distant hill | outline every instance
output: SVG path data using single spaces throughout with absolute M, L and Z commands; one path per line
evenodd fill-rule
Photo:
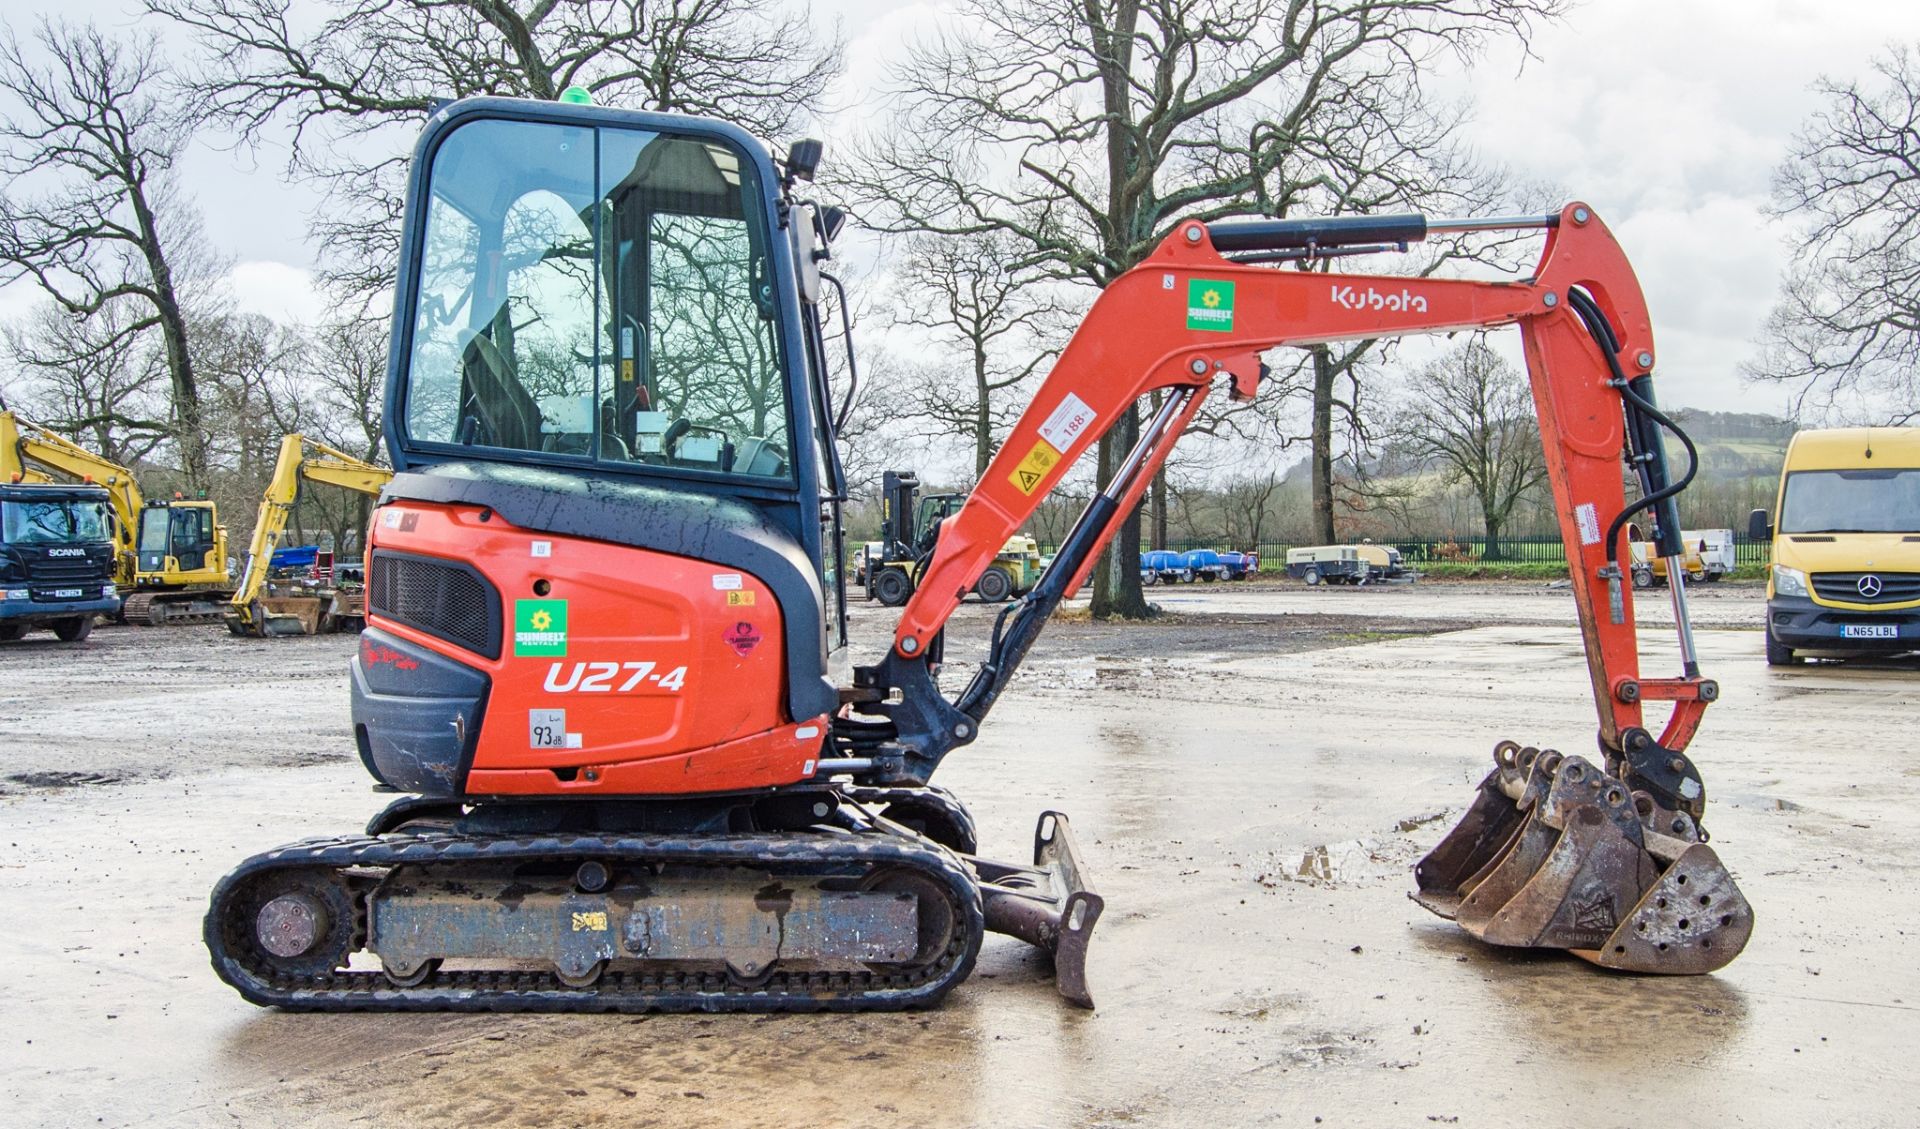
M 1778 475 L 1787 445 L 1796 428 L 1791 421 L 1766 414 L 1704 411 L 1695 409 L 1680 409 L 1671 413 L 1674 419 L 1693 439 L 1701 453 L 1703 479 L 1773 478 Z M 1669 457 L 1678 472 L 1685 467 L 1684 448 L 1669 436 L 1667 445 Z

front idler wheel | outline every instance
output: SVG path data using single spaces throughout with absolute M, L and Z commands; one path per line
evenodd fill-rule
M 278 972 L 301 978 L 322 978 L 345 965 L 361 938 L 359 903 L 353 893 L 334 880 L 304 883 L 295 876 L 283 876 L 262 884 L 247 901 L 243 922 L 248 942 L 262 963 Z

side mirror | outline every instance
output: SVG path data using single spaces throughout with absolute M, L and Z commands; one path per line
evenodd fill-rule
M 840 207 L 828 205 L 818 211 L 818 217 L 824 242 L 830 244 L 837 241 L 848 220 L 848 213 Z
M 1773 530 L 1769 520 L 1769 513 L 1763 509 L 1754 509 L 1749 514 L 1747 535 L 1750 541 L 1761 542 L 1771 541 L 1773 535 Z
M 821 295 L 820 259 L 824 257 L 821 247 L 815 242 L 821 235 L 820 225 L 815 208 L 809 204 L 798 204 L 790 211 L 789 232 L 801 297 L 808 305 L 818 305 Z

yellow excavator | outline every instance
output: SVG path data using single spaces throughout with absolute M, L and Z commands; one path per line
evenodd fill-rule
M 225 621 L 232 634 L 246 636 L 311 635 L 363 624 L 365 613 L 364 585 L 330 582 L 269 584 L 273 556 L 281 541 L 303 482 L 316 482 L 376 496 L 391 479 L 393 472 L 296 433 L 283 437 L 274 472 L 263 497 L 241 581 L 225 608 Z
M 106 487 L 114 514 L 115 584 L 124 598 L 122 613 L 129 623 L 149 625 L 218 621 L 233 590 L 227 563 L 227 533 L 211 500 L 198 499 L 149 500 L 144 496 L 133 471 L 11 411 L 0 411 L 0 482 L 50 483 L 64 480 Z

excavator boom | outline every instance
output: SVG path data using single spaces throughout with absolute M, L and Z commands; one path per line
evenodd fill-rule
M 393 478 L 393 472 L 296 433 L 283 437 L 273 474 L 264 493 L 241 580 L 226 609 L 226 620 L 231 632 L 238 635 L 313 634 L 338 615 L 353 619 L 364 615 L 364 610 L 339 604 L 337 594 L 272 598 L 265 594 L 274 550 L 279 547 L 303 481 L 332 485 L 366 495 L 376 495 Z
M 1671 586 L 1683 669 L 1668 677 L 1641 674 L 1631 586 L 1623 583 L 1621 531 L 1633 513 L 1647 509 L 1661 555 L 1679 554 L 1679 522 L 1659 427 L 1671 426 L 1653 401 L 1655 354 L 1648 311 L 1638 282 L 1616 240 L 1589 207 L 1576 202 L 1551 215 L 1432 223 L 1422 216 L 1179 224 L 1146 259 L 1103 291 L 962 509 L 946 521 L 883 663 L 857 672 L 862 709 L 886 716 L 894 734 L 868 761 L 902 781 L 924 781 L 948 750 L 970 741 L 1054 607 L 1079 585 L 1216 383 L 1241 400 L 1257 394 L 1266 349 L 1345 340 L 1516 326 L 1521 332 L 1555 506 L 1565 543 L 1596 706 L 1603 767 L 1502 743 L 1472 816 L 1422 868 L 1422 903 L 1449 916 L 1525 829 L 1540 849 L 1519 880 L 1545 874 L 1551 849 L 1586 850 L 1558 867 L 1566 882 L 1551 895 L 1541 886 L 1530 914 L 1498 931 L 1506 943 L 1547 944 L 1609 954 L 1629 967 L 1700 972 L 1667 952 L 1682 947 L 1715 968 L 1736 955 L 1751 927 L 1751 912 L 1703 841 L 1704 783 L 1684 750 L 1718 687 L 1698 671 L 1682 581 Z M 1156 390 L 1167 395 L 1120 468 L 1068 535 L 1046 580 L 998 624 L 989 656 L 960 697 L 949 702 L 935 684 L 943 625 L 1010 533 L 1023 524 L 1080 457 Z M 1449 280 L 1275 269 L 1273 263 L 1402 247 L 1434 230 L 1539 229 L 1547 236 L 1540 262 L 1525 281 Z M 1615 941 L 1640 899 L 1683 856 L 1697 886 L 1711 872 L 1727 913 L 1681 919 L 1686 945 L 1630 948 Z M 1620 831 L 1600 849 L 1559 832 L 1594 817 Z M 1644 701 L 1673 703 L 1657 739 L 1644 725 Z M 1589 871 L 1609 849 L 1613 879 L 1604 891 Z M 1628 502 L 1622 463 L 1638 477 L 1640 499 Z M 1555 923 L 1571 914 L 1586 924 L 1554 932 Z M 1558 769 L 1575 778 L 1550 797 Z M 1651 854 L 1645 837 L 1665 839 Z

